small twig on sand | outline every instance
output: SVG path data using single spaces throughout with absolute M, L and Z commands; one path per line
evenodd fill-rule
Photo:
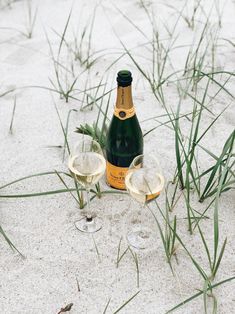
M 77 288 L 78 292 L 82 291 L 80 289 L 80 287 L 79 282 L 77 277 L 76 276 Z
M 13 125 L 15 113 L 16 105 L 16 97 L 15 95 L 13 109 L 12 114 L 11 121 L 9 129 L 9 133 L 12 134 L 13 132 Z
M 99 251 L 95 240 L 94 236 L 92 235 L 93 242 L 94 244 L 98 259 L 99 262 L 101 262 L 101 259 Z
M 73 305 L 73 303 L 70 303 L 63 308 L 61 308 L 61 310 L 57 313 L 59 314 L 70 311 Z

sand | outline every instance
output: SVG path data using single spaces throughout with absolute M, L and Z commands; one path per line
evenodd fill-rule
M 123 237 L 121 252 L 126 249 L 125 235 L 129 226 L 126 214 L 137 207 L 127 195 L 108 194 L 91 202 L 92 206 L 103 219 L 103 229 L 92 237 L 78 232 L 73 223 L 81 215 L 75 200 L 67 193 L 49 196 L 40 196 L 32 198 L 0 198 L 0 223 L 11 240 L 24 255 L 24 259 L 10 249 L 4 239 L 0 238 L 0 312 L 6 314 L 27 314 L 56 313 L 69 302 L 74 304 L 70 313 L 94 314 L 103 313 L 107 302 L 111 299 L 107 312 L 112 313 L 137 292 L 141 292 L 120 312 L 130 314 L 161 314 L 203 288 L 203 281 L 184 250 L 179 247 L 177 251 L 178 265 L 174 259 L 173 266 L 177 275 L 173 276 L 166 261 L 159 233 L 150 213 L 146 211 L 146 221 L 156 233 L 156 245 L 150 250 L 138 253 L 140 273 L 140 282 L 137 288 L 135 263 L 130 253 L 126 254 L 116 269 L 118 242 Z M 0 29 L 0 66 L 1 80 L 0 93 L 17 88 L 15 91 L 0 98 L 1 186 L 18 178 L 37 173 L 52 171 L 67 171 L 67 157 L 62 161 L 63 149 L 56 147 L 64 144 L 63 134 L 53 102 L 57 107 L 64 125 L 70 109 L 77 109 L 71 115 L 68 136 L 71 147 L 79 137 L 74 131 L 81 123 L 87 122 L 91 124 L 97 117 L 97 108 L 80 112 L 81 102 L 71 98 L 67 103 L 56 94 L 41 88 L 20 88 L 26 86 L 37 86 L 52 87 L 48 78 L 56 81 L 46 33 L 56 54 L 60 40 L 56 32 L 61 35 L 73 3 L 69 0 L 32 1 L 33 12 L 38 7 L 38 12 L 33 36 L 30 40 L 16 30 Z M 142 45 L 146 40 L 117 10 L 112 2 L 106 1 L 97 2 L 91 1 L 74 1 L 71 18 L 66 37 L 69 42 L 73 37 L 72 29 L 85 26 L 97 4 L 97 9 L 92 40 L 92 52 L 103 49 L 100 60 L 89 70 L 90 86 L 97 85 L 108 67 L 123 51 L 117 35 L 128 48 L 139 47 L 133 51 L 146 69 L 150 62 L 142 57 L 147 55 Z M 144 133 L 159 124 L 155 120 L 143 121 L 149 118 L 165 113 L 164 108 L 154 98 L 148 85 L 129 58 L 121 59 L 104 74 L 112 88 L 116 87 L 115 78 L 117 70 L 128 67 L 133 73 L 133 95 L 138 117 Z M 226 236 L 229 241 L 215 283 L 235 275 L 235 230 L 234 191 L 230 190 L 220 197 L 220 228 L 221 244 Z M 214 125 L 203 140 L 203 144 L 218 156 L 225 141 L 234 128 L 234 104 L 228 94 L 222 92 L 212 103 L 210 108 L 217 114 L 228 104 L 232 104 Z M 155 153 L 159 156 L 166 180 L 171 180 L 175 170 L 174 135 L 171 129 L 161 126 L 145 138 L 145 151 Z M 205 252 L 198 232 L 191 236 L 187 232 L 185 203 L 182 196 L 174 210 L 178 220 L 179 233 L 194 257 L 209 271 Z M 57 176 L 51 175 L 23 181 L 1 190 L 1 194 L 24 194 L 65 188 Z M 11 27 L 25 32 L 27 6 L 25 1 L 17 1 L 10 6 L 0 10 L 0 27 Z M 119 9 L 137 24 L 146 35 L 151 37 L 151 30 L 144 11 L 135 0 L 115 3 Z M 235 282 L 230 282 L 214 290 L 218 303 L 218 314 L 235 313 Z M 235 2 L 230 1 L 220 1 L 220 6 L 224 7 L 220 37 L 234 41 L 234 16 Z M 234 47 L 220 40 L 216 55 L 216 61 L 220 69 L 234 69 Z M 160 1 L 153 1 L 152 6 L 159 17 L 172 26 L 177 14 Z M 193 33 L 182 19 L 177 27 L 179 36 L 176 46 L 192 44 Z M 203 299 L 201 297 L 179 309 L 177 313 L 198 314 L 203 312 Z M 213 207 L 207 212 L 211 219 L 202 222 L 202 227 L 211 246 L 213 245 Z M 188 50 L 184 47 L 173 51 L 171 58 L 176 68 L 182 68 Z M 165 91 L 168 104 L 175 108 L 177 93 L 174 84 L 169 84 Z M 214 161 L 205 153 L 200 154 L 200 168 L 207 169 Z M 197 196 L 193 195 L 193 205 L 196 210 L 203 211 L 210 200 L 202 204 L 197 201 Z M 88 75 L 87 70 L 77 81 L 76 88 L 83 89 Z M 182 108 L 182 114 L 192 110 L 192 99 L 186 99 Z M 17 101 L 12 134 L 9 131 L 15 96 Z M 212 121 L 210 114 L 204 114 L 202 129 Z M 115 90 L 112 94 L 108 117 L 111 118 L 115 97 Z M 68 59 L 66 49 L 62 48 L 61 59 L 66 63 Z M 167 2 L 180 9 L 184 1 Z M 234 83 L 231 79 L 227 86 L 234 94 Z M 103 190 L 109 190 L 103 177 L 101 184 Z M 186 132 L 189 124 L 185 118 L 182 123 Z M 164 193 L 159 199 L 160 206 L 164 206 Z M 75 64 L 75 71 L 79 73 L 84 69 Z M 207 11 L 212 2 L 208 1 L 204 6 Z M 211 90 L 212 96 L 218 88 L 215 85 Z M 95 248 L 94 239 L 98 248 L 99 257 Z M 151 209 L 156 210 L 155 205 L 151 204 Z M 211 19 L 217 19 L 215 12 Z M 162 28 L 163 37 L 167 35 Z M 74 185 L 68 180 L 69 187 Z M 0 5 L 7 3 L 0 0 Z

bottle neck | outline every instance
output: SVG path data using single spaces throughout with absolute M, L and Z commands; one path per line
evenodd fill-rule
M 125 87 L 119 86 L 118 85 L 117 91 L 116 108 L 121 109 L 128 110 L 133 108 L 133 104 L 132 95 L 131 85 Z
M 121 120 L 125 120 L 134 116 L 135 114 L 135 109 L 133 104 L 131 88 L 131 85 L 125 87 L 119 86 L 118 85 L 117 91 L 117 95 L 116 104 L 114 112 L 114 115 Z

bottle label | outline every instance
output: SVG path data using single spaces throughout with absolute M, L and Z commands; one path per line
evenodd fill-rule
M 118 167 L 113 165 L 107 161 L 106 168 L 106 173 L 107 183 L 111 186 L 117 189 L 125 190 L 126 189 L 125 184 L 125 177 L 128 170 L 128 167 Z
M 115 107 L 114 114 L 115 116 L 121 120 L 125 120 L 134 116 L 135 114 L 135 108 L 133 107 L 129 109 L 119 108 Z

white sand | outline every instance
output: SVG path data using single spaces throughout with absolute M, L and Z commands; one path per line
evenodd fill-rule
M 173 263 L 177 276 L 173 277 L 165 260 L 163 248 L 156 226 L 147 212 L 146 216 L 156 233 L 156 247 L 150 252 L 138 253 L 140 268 L 140 288 L 136 287 L 136 269 L 130 253 L 125 256 L 117 269 L 115 265 L 119 240 L 121 236 L 125 237 L 126 215 L 130 205 L 130 197 L 123 195 L 106 195 L 100 200 L 95 199 L 92 203 L 104 220 L 104 228 L 94 236 L 100 255 L 99 262 L 91 236 L 77 232 L 72 223 L 79 217 L 79 209 L 71 196 L 66 193 L 45 197 L 10 199 L 0 199 L 0 224 L 17 247 L 26 257 L 25 261 L 10 249 L 2 238 L 0 244 L 0 312 L 6 314 L 23 314 L 58 313 L 61 307 L 69 303 L 74 303 L 71 313 L 103 313 L 106 303 L 111 299 L 107 314 L 112 313 L 140 289 L 141 293 L 120 312 L 131 314 L 155 314 L 164 312 L 202 288 L 203 281 L 182 248 L 177 252 L 179 264 Z M 63 136 L 50 93 L 43 88 L 20 89 L 0 99 L 1 186 L 17 178 L 40 172 L 58 170 L 67 170 L 66 162 L 62 163 L 62 149 L 50 146 L 63 145 Z M 33 85 L 51 87 L 48 77 L 55 80 L 48 44 L 45 35 L 46 30 L 54 50 L 58 51 L 59 39 L 52 28 L 62 34 L 72 4 L 70 0 L 33 1 L 33 9 L 38 6 L 38 12 L 33 39 L 27 39 L 16 31 L 0 29 L 0 53 L 1 93 L 12 88 Z M 110 1 L 104 1 L 97 9 L 92 44 L 92 52 L 103 49 L 105 54 L 91 69 L 89 86 L 95 86 L 101 78 L 105 69 L 116 59 L 122 48 L 116 35 L 130 48 L 146 42 L 145 38 L 118 13 Z M 221 243 L 227 235 L 228 243 L 215 283 L 235 274 L 235 227 L 234 193 L 230 190 L 220 198 L 220 229 Z M 138 115 L 140 121 L 166 112 L 155 100 L 143 78 L 127 57 L 122 59 L 106 73 L 111 86 L 115 88 L 115 76 L 118 69 L 131 68 L 134 78 L 133 93 Z M 160 157 L 167 181 L 172 179 L 175 167 L 174 144 L 174 134 L 168 127 L 161 127 L 145 138 L 145 151 L 155 151 Z M 232 104 L 203 139 L 203 145 L 218 155 L 234 126 L 234 107 Z M 53 94 L 64 124 L 69 110 L 78 109 L 70 116 L 69 139 L 71 146 L 79 136 L 72 131 L 84 121 L 92 123 L 97 115 L 97 109 L 83 113 L 79 111 L 80 102 L 71 99 L 67 105 L 57 94 Z M 205 252 L 198 233 L 190 237 L 187 232 L 186 217 L 185 204 L 182 197 L 175 208 L 178 219 L 179 232 L 193 256 L 209 271 Z M 65 188 L 55 175 L 31 179 L 1 190 L 1 194 L 24 194 Z M 11 8 L 0 9 L 0 27 L 11 27 L 24 30 L 26 17 L 26 3 L 18 0 Z M 214 290 L 218 301 L 218 314 L 235 313 L 235 282 L 231 282 Z M 72 39 L 72 29 L 79 25 L 84 27 L 97 2 L 91 1 L 75 1 L 67 38 Z M 151 38 L 151 30 L 143 9 L 134 1 L 119 1 L 116 5 L 136 23 Z M 235 40 L 234 18 L 235 2 L 227 0 L 224 10 L 220 37 Z M 217 55 L 217 64 L 226 69 L 234 70 L 234 47 L 220 40 Z M 176 15 L 160 1 L 153 1 L 157 14 L 172 26 Z M 192 43 L 193 33 L 182 20 L 178 27 L 179 38 L 176 45 L 187 45 Z M 203 301 L 201 297 L 179 309 L 178 313 L 196 314 L 203 313 Z M 211 110 L 217 114 L 232 100 L 226 93 L 221 93 L 211 105 Z M 175 69 L 183 67 L 188 50 L 183 48 L 174 50 L 171 56 Z M 201 225 L 209 242 L 213 245 L 213 220 L 205 220 Z M 170 84 L 165 91 L 167 102 L 175 108 L 176 104 L 176 88 Z M 200 169 L 207 169 L 214 161 L 203 152 L 200 157 Z M 17 103 L 12 135 L 8 133 L 14 100 L 16 94 Z M 140 123 L 144 132 L 157 125 L 155 120 Z M 209 201 L 199 204 L 195 195 L 193 205 L 196 210 L 203 211 Z M 182 108 L 182 113 L 192 111 L 192 101 L 188 98 Z M 87 76 L 87 72 L 78 79 L 76 87 L 82 89 Z M 211 116 L 205 113 L 202 132 L 211 121 Z M 134 51 L 138 56 L 146 56 L 146 49 L 139 48 Z M 180 9 L 184 1 L 167 1 Z M 234 84 L 231 80 L 227 87 L 234 94 Z M 159 205 L 164 206 L 164 194 L 159 199 Z M 140 58 L 142 65 L 147 67 L 147 59 Z M 182 123 L 186 131 L 189 125 L 186 119 Z M 102 189 L 108 189 L 103 178 L 102 179 Z M 77 291 L 76 277 L 79 282 L 81 292 Z M 212 96 L 218 88 L 214 86 L 210 91 Z M 213 207 L 207 214 L 213 218 Z M 123 240 L 121 251 L 127 247 Z M 115 99 L 115 91 L 112 95 L 112 104 Z

